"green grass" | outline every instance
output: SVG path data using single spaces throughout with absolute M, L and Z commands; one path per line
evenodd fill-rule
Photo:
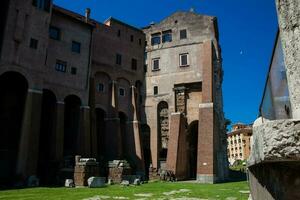
M 169 183 L 156 182 L 154 183 L 150 183 L 139 186 L 122 187 L 119 185 L 108 186 L 103 188 L 92 189 L 88 188 L 41 188 L 19 189 L 8 190 L 0 191 L 0 200 L 19 200 L 17 199 L 31 200 L 80 200 L 97 196 L 109 196 L 109 199 L 115 199 L 112 197 L 126 197 L 130 199 L 147 199 L 151 200 L 156 199 L 164 200 L 181 197 L 182 199 L 186 199 L 194 197 L 204 199 L 225 199 L 229 197 L 234 197 L 238 200 L 244 200 L 248 199 L 248 194 L 244 194 L 238 191 L 249 190 L 247 182 L 238 182 L 218 184 L 213 185 L 205 184 L 199 184 L 183 182 Z M 175 190 L 177 191 L 181 189 L 186 189 L 190 192 L 183 192 L 167 196 L 162 193 L 164 192 L 169 192 Z M 134 196 L 134 194 L 141 194 L 152 193 L 152 197 L 142 197 Z

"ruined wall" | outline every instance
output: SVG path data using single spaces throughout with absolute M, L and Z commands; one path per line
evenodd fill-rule
M 297 0 L 276 0 L 278 15 L 279 25 L 281 37 L 285 58 L 285 62 L 287 73 L 288 84 L 289 88 L 291 105 L 292 109 L 293 118 L 300 118 L 300 86 L 299 88 L 300 80 L 300 20 L 300 2 Z

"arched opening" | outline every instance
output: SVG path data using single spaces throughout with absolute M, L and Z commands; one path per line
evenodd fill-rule
M 16 174 L 16 166 L 20 140 L 22 125 L 22 121 L 26 96 L 28 89 L 28 84 L 26 79 L 20 74 L 16 72 L 7 72 L 0 76 L 0 91 L 1 95 L 0 102 L 0 133 L 1 137 L 0 142 L 0 186 L 8 186 L 13 184 Z
M 105 124 L 106 112 L 100 108 L 96 108 L 95 110 L 96 118 L 96 125 L 97 143 L 97 150 L 98 160 L 100 161 L 104 159 L 105 151 L 105 131 L 106 129 Z
M 75 155 L 78 153 L 79 135 L 80 111 L 81 102 L 80 98 L 74 95 L 71 95 L 65 98 L 65 109 L 64 130 L 64 147 L 63 152 L 64 158 L 65 164 L 64 162 L 65 167 L 69 168 L 73 168 L 75 164 Z
M 128 158 L 127 157 L 128 150 L 127 147 L 127 123 L 128 119 L 126 114 L 122 112 L 119 112 L 120 126 L 121 134 L 121 138 L 122 144 L 121 142 L 122 148 L 122 152 L 121 154 L 124 159 Z
M 197 163 L 198 137 L 198 121 L 193 121 L 188 127 L 187 135 L 188 141 L 188 161 L 188 166 L 189 178 L 194 179 L 196 179 L 197 173 Z
M 38 172 L 38 176 L 40 179 L 40 185 L 47 185 L 55 183 L 53 179 L 55 176 L 55 170 L 56 166 L 54 166 L 53 160 L 53 156 L 51 153 L 53 143 L 55 122 L 56 106 L 56 102 L 57 102 L 55 94 L 49 90 L 43 90 L 42 106 L 41 117 L 40 136 L 39 141 L 39 149 Z
M 158 126 L 157 124 L 158 131 L 157 129 L 158 137 L 158 149 L 159 157 L 160 167 L 164 167 L 167 157 L 168 146 L 169 132 L 169 116 L 168 103 L 164 101 L 163 101 L 159 103 L 157 109 L 157 120 Z
M 151 162 L 151 157 L 150 140 L 150 130 L 151 132 L 149 125 L 145 124 L 143 124 L 141 125 L 142 141 L 144 156 L 144 161 L 146 177 L 148 180 L 149 176 L 149 169 Z

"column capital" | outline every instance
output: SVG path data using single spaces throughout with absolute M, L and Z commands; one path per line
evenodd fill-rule
M 30 88 L 29 87 L 28 92 L 32 93 L 43 94 L 43 90 L 35 89 Z
M 82 109 L 90 109 L 90 106 L 86 105 L 84 105 L 79 107 Z
M 58 101 L 55 103 L 63 105 L 66 103 L 63 101 Z

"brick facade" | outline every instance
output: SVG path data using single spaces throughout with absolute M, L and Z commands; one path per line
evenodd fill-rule
M 191 147 L 186 138 L 187 127 L 182 125 L 175 130 L 169 125 L 175 123 L 169 115 L 174 112 L 182 112 L 182 121 L 199 126 L 199 133 L 194 126 L 195 133 L 188 134 L 199 139 L 198 148 L 198 175 L 216 174 L 216 155 L 219 150 L 216 145 L 222 137 L 223 114 L 221 88 L 222 71 L 221 64 L 215 61 L 220 59 L 216 18 L 189 13 L 179 12 L 156 25 L 140 30 L 111 17 L 102 24 L 89 18 L 89 8 L 83 16 L 51 4 L 42 7 L 36 6 L 30 1 L 13 0 L 5 2 L 1 20 L 6 21 L 1 28 L 0 75 L 1 86 L 0 91 L 3 95 L 0 107 L 0 131 L 4 133 L 4 138 L 0 144 L 0 178 L 0 185 L 11 185 L 32 175 L 37 175 L 43 184 L 61 184 L 62 178 L 70 178 L 69 172 L 75 169 L 74 155 L 97 158 L 101 167 L 100 174 L 106 176 L 107 170 L 106 166 L 109 161 L 119 159 L 128 160 L 133 173 L 144 175 L 152 165 L 151 171 L 156 173 L 162 165 L 166 166 L 169 146 L 179 142 L 183 148 L 171 147 L 178 156 L 188 155 L 194 158 L 196 153 L 192 153 L 187 150 Z M 164 51 L 171 51 L 171 55 L 166 55 L 151 44 L 151 34 L 175 28 L 172 24 L 176 20 L 187 32 L 187 39 L 181 41 L 174 39 L 180 35 L 178 31 L 173 31 L 173 41 L 165 44 Z M 163 67 L 158 71 L 152 71 L 152 59 L 161 56 Z M 177 162 L 175 171 L 180 171 L 180 176 L 187 178 L 187 168 L 194 164 L 184 166 Z M 179 66 L 179 54 L 189 53 L 185 67 Z M 162 108 L 162 115 L 157 114 L 159 102 L 164 102 L 166 106 Z M 153 86 L 158 86 L 158 94 L 153 95 Z M 11 86 L 11 81 L 22 86 L 18 88 Z M 204 109 L 202 104 L 215 105 Z M 145 147 L 143 141 L 149 141 L 149 147 Z M 177 43 L 183 47 L 172 48 Z M 214 118 L 216 112 L 221 114 L 218 118 Z M 169 57 L 175 54 L 178 60 Z M 214 40 L 208 39 L 214 34 Z M 147 150 L 147 159 L 143 156 Z M 162 124 L 157 124 L 160 117 Z M 10 115 L 12 110 L 16 115 Z M 143 127 L 149 127 L 146 132 Z M 219 88 L 212 88 L 217 84 Z M 205 162 L 210 164 L 204 167 Z M 145 61 L 145 48 L 147 60 Z M 212 78 L 216 75 L 217 79 Z

